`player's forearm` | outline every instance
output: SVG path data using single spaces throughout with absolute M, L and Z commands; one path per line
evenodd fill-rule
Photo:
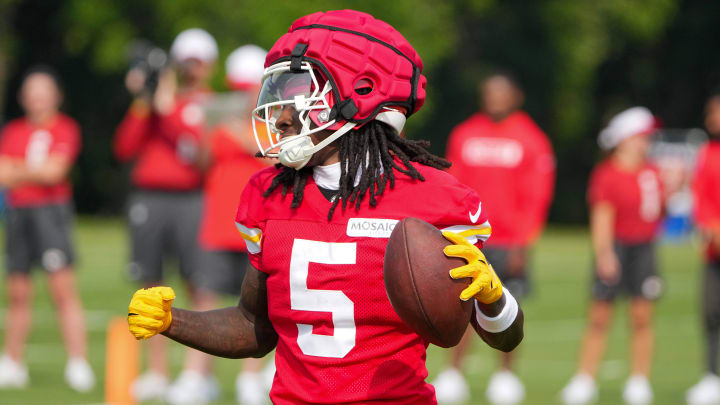
M 64 170 L 54 167 L 41 167 L 33 169 L 23 167 L 18 170 L 16 179 L 18 184 L 35 184 L 49 186 L 58 184 L 64 181 L 67 174 Z
M 592 207 L 590 222 L 592 244 L 594 253 L 596 257 L 600 257 L 612 253 L 613 249 L 614 231 L 614 209 L 604 202 Z
M 36 167 L 31 167 L 23 162 L 15 164 L 12 170 L 13 172 L 12 176 L 14 185 L 31 184 L 50 186 L 61 183 L 66 180 L 70 168 L 70 164 L 65 157 L 51 157 L 41 165 Z
M 239 307 L 231 307 L 203 312 L 199 312 L 172 308 L 172 321 L 169 328 L 162 334 L 182 344 L 216 356 L 231 358 L 262 357 L 273 349 L 277 342 L 277 336 L 269 323 L 265 325 L 252 323 Z
M 471 322 L 478 335 L 491 347 L 504 352 L 509 352 L 519 345 L 524 336 L 524 316 L 521 308 L 517 305 L 517 311 L 514 315 L 512 322 L 507 328 L 501 331 L 487 331 L 480 323 L 477 316 L 472 317 Z M 505 307 L 509 305 L 507 297 L 504 293 L 502 298 L 494 303 L 490 304 L 483 304 L 478 302 L 476 309 L 479 309 L 484 316 L 490 318 L 494 318 L 504 316 L 504 311 L 511 309 Z

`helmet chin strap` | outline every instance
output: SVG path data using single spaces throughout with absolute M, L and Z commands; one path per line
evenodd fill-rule
M 282 165 L 299 170 L 303 168 L 309 161 L 314 153 L 318 152 L 326 146 L 354 128 L 356 124 L 352 122 L 347 122 L 339 129 L 316 145 L 314 145 L 311 139 L 308 135 L 295 135 L 280 147 L 278 154 L 278 159 Z

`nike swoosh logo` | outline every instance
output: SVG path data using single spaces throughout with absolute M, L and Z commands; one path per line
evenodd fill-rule
M 481 203 L 480 203 L 477 210 L 475 214 L 472 214 L 469 210 L 469 215 L 470 219 L 473 224 L 477 222 L 481 213 Z

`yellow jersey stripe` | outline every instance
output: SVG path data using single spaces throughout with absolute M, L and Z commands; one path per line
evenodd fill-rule
M 237 222 L 236 221 L 236 226 L 241 236 L 245 241 L 249 253 L 256 254 L 261 252 L 261 247 L 262 231 L 257 228 L 249 228 Z
M 258 243 L 261 239 L 262 233 L 252 236 L 245 233 L 241 231 L 239 231 L 240 234 L 242 238 L 246 240 L 254 243 Z
M 464 231 L 458 232 L 458 234 L 464 237 L 472 236 L 477 235 L 489 235 L 492 233 L 492 229 L 489 227 L 485 228 L 477 229 L 471 229 L 473 228 Z

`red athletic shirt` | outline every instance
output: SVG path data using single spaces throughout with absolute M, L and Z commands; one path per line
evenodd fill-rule
M 228 128 L 218 127 L 211 136 L 210 152 L 211 156 L 211 165 L 206 175 L 204 194 L 205 198 L 204 215 L 200 236 L 200 240 L 205 248 L 220 250 L 246 251 L 245 242 L 237 230 L 234 220 L 242 191 L 253 174 L 269 165 L 266 161 L 255 157 L 243 148 L 240 142 Z
M 663 211 L 662 186 L 657 168 L 647 163 L 637 170 L 633 171 L 627 171 L 620 168 L 610 158 L 597 165 L 591 175 L 588 190 L 588 201 L 591 206 L 600 202 L 609 202 L 615 209 L 614 237 L 620 242 L 632 244 L 650 242 L 655 238 Z
M 409 329 L 394 312 L 386 294 L 383 278 L 383 258 L 387 240 L 397 220 L 410 216 L 420 218 L 440 228 L 451 227 L 479 245 L 489 236 L 490 229 L 476 193 L 445 172 L 417 165 L 426 181 L 413 181 L 399 173 L 394 189 L 387 189 L 373 209 L 365 198 L 359 210 L 338 208 L 330 222 L 327 217 L 331 203 L 323 196 L 312 178 L 308 178 L 302 203 L 297 209 L 290 209 L 291 192 L 283 198 L 279 190 L 264 199 L 262 195 L 279 169 L 271 167 L 253 176 L 243 193 L 238 210 L 237 225 L 247 243 L 252 265 L 268 275 L 267 286 L 269 317 L 279 337 L 275 358 L 277 370 L 270 395 L 274 404 L 335 403 L 435 404 L 434 388 L 424 381 L 428 374 L 425 365 L 427 342 Z
M 452 163 L 452 167 L 447 171 L 478 192 L 483 204 L 483 208 L 493 220 L 493 238 L 488 242 L 488 246 L 512 247 L 530 245 L 543 229 L 553 194 L 555 175 L 555 159 L 551 145 L 547 137 L 525 112 L 516 111 L 501 121 L 495 122 L 486 114 L 477 113 L 453 129 L 448 140 L 447 157 Z
M 43 126 L 37 126 L 25 118 L 16 119 L 10 122 L 4 127 L 0 136 L 0 155 L 24 161 L 27 166 L 42 165 L 48 157 L 55 154 L 62 155 L 74 162 L 79 152 L 81 145 L 80 129 L 76 122 L 71 118 L 63 114 L 58 114 Z M 8 193 L 8 205 L 17 207 L 69 202 L 72 197 L 72 192 L 70 182 L 66 180 L 56 185 L 41 185 L 27 184 L 11 189 Z
M 720 141 L 715 140 L 709 142 L 700 149 L 698 156 L 698 161 L 692 186 L 694 197 L 694 214 L 696 222 L 700 227 L 708 229 L 720 229 Z M 720 258 L 720 253 L 709 246 L 707 252 L 708 258 L 713 259 Z
M 135 104 L 131 107 L 116 132 L 114 140 L 114 151 L 117 158 L 121 161 L 135 160 L 132 178 L 134 185 L 140 188 L 151 189 L 185 191 L 195 190 L 201 187 L 203 178 L 201 171 L 195 165 L 200 137 L 205 120 L 202 105 L 203 99 L 207 96 L 208 92 L 197 92 L 177 97 L 174 111 L 164 116 L 150 112 L 146 106 Z

